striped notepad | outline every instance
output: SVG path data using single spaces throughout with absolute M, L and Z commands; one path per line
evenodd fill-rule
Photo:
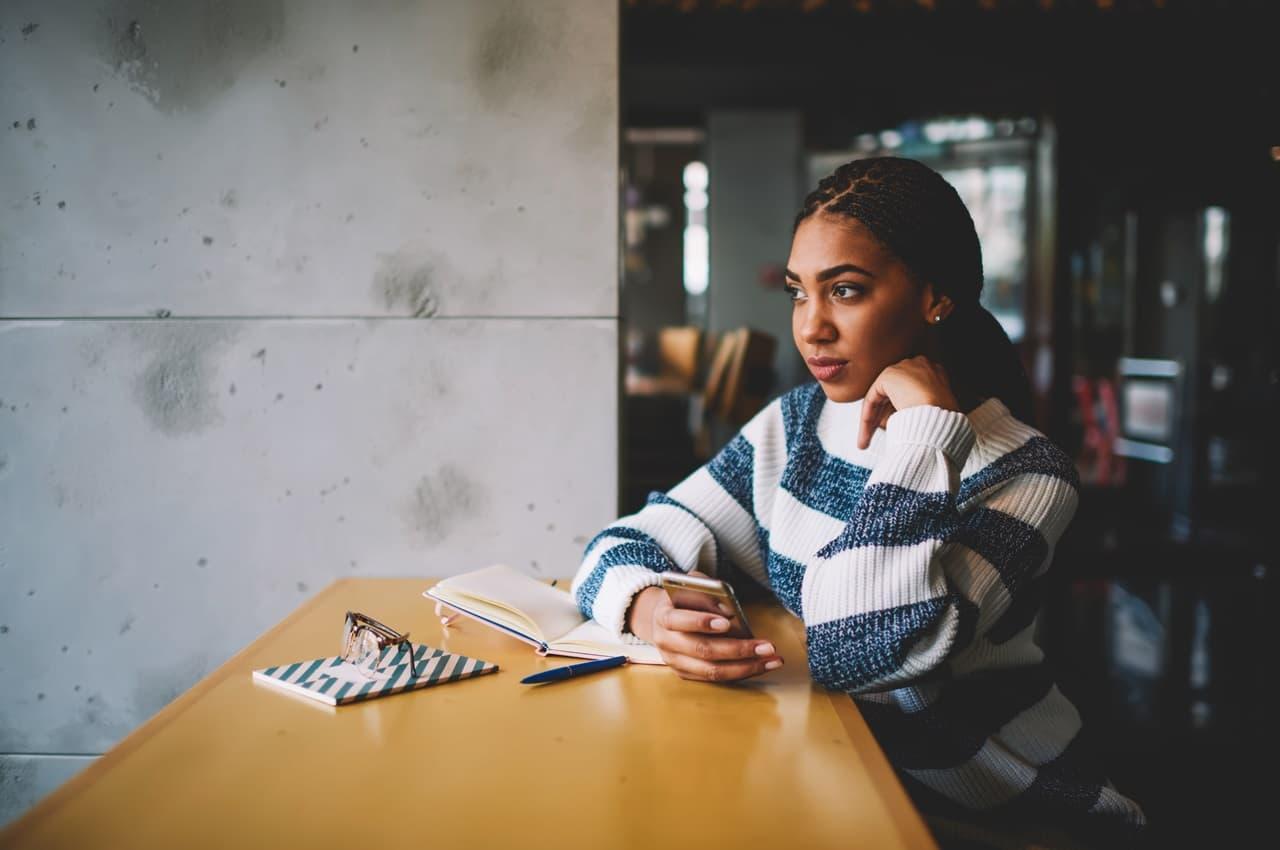
M 292 663 L 252 671 L 253 679 L 332 705 L 340 705 L 399 693 L 497 671 L 499 666 L 489 662 L 432 648 L 424 644 L 413 644 L 416 675 L 410 671 L 407 651 L 402 647 L 385 648 L 371 680 L 336 656 Z

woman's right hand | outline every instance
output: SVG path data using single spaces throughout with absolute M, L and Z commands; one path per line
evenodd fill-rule
M 628 619 L 628 627 L 632 633 L 656 646 L 667 665 L 682 678 L 696 681 L 727 682 L 749 678 L 779 667 L 783 661 L 770 641 L 757 638 L 745 639 L 724 637 L 721 633 L 729 629 L 730 621 L 717 614 L 674 607 L 664 589 L 649 586 L 636 595 Z

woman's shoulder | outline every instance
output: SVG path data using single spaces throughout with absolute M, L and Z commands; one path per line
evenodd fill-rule
M 975 443 L 961 475 L 959 502 L 965 502 L 1011 480 L 1033 476 L 1041 476 L 1068 485 L 1073 492 L 1079 489 L 1078 472 L 1070 456 L 1039 430 L 1015 417 L 999 398 L 991 397 L 966 414 L 975 433 Z

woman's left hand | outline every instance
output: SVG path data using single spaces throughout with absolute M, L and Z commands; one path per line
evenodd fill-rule
M 950 410 L 958 410 L 959 406 L 943 366 L 923 356 L 916 356 L 890 365 L 881 372 L 868 390 L 863 400 L 857 445 L 861 450 L 868 447 L 875 429 L 883 427 L 893 412 L 917 405 L 931 405 Z

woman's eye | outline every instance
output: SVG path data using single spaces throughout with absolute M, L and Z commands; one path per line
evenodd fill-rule
M 831 289 L 839 298 L 848 298 L 860 295 L 865 291 L 863 286 L 855 284 L 837 284 Z M 782 288 L 790 301 L 798 301 L 803 295 L 802 290 L 798 287 L 787 285 Z

